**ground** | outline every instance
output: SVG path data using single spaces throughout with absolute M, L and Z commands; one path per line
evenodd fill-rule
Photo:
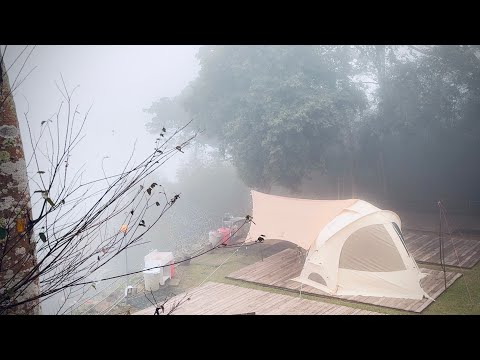
M 285 242 L 275 242 L 271 241 L 264 244 L 257 244 L 246 247 L 217 249 L 191 261 L 189 265 L 177 267 L 176 276 L 181 282 L 176 286 L 168 286 L 153 294 L 159 303 L 167 296 L 181 293 L 187 290 L 198 286 L 204 282 L 209 281 L 218 282 L 292 296 L 299 296 L 298 293 L 260 286 L 226 278 L 231 273 L 253 263 L 262 260 L 262 256 L 267 257 L 286 248 L 292 247 L 292 244 Z M 431 305 L 421 314 L 480 314 L 480 262 L 472 269 L 446 268 L 456 272 L 460 272 L 464 275 L 458 280 Z M 406 314 L 411 315 L 413 313 L 381 307 L 361 304 L 324 297 L 313 296 L 302 294 L 302 298 L 331 303 L 388 314 Z M 129 307 L 119 307 L 111 313 L 125 314 L 129 308 L 131 313 L 152 305 L 146 299 L 144 294 L 140 294 L 132 299 Z M 434 269 L 440 269 L 439 266 L 421 264 L 422 266 Z M 149 293 L 148 298 L 153 299 Z

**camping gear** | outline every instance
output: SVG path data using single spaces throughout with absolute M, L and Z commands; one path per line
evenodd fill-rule
M 172 269 L 174 260 L 172 252 L 160 252 L 155 249 L 144 257 L 145 269 L 143 272 L 145 285 L 145 290 L 150 291 L 150 290 L 154 291 L 158 290 L 160 285 L 164 285 L 167 280 L 173 277 L 173 269 Z
M 160 286 L 160 282 L 162 277 L 162 272 L 158 269 L 150 269 L 152 270 L 147 270 L 143 271 L 145 290 L 146 291 L 155 291 L 159 290 Z
M 209 232 L 209 241 L 213 248 L 221 244 L 226 245 L 231 245 L 235 243 L 241 239 L 243 240 L 245 238 L 247 226 L 243 226 L 245 223 L 245 217 L 234 217 L 227 212 L 222 219 L 223 226 L 215 230 Z
M 251 190 L 253 205 L 252 221 L 247 238 L 247 242 L 255 242 L 258 238 L 283 240 L 291 242 L 308 251 L 301 274 L 292 280 L 311 286 L 332 295 L 390 297 L 394 298 L 421 299 L 425 296 L 430 298 L 420 286 L 420 280 L 426 275 L 421 273 L 415 261 L 406 248 L 401 230 L 401 221 L 398 215 L 393 212 L 380 209 L 365 201 L 356 199 L 340 200 L 310 200 L 270 195 Z
M 216 230 L 220 235 L 221 233 L 221 244 L 227 245 L 229 244 L 229 240 L 231 233 L 231 229 L 226 227 L 222 227 Z
M 211 243 L 212 247 L 215 247 L 220 244 L 222 238 L 222 234 L 217 231 L 210 231 L 209 234 L 209 242 Z

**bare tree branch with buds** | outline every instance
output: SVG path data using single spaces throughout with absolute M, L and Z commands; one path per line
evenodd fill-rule
M 41 302 L 63 291 L 65 299 L 82 296 L 92 285 L 81 284 L 90 276 L 128 248 L 139 243 L 143 237 L 179 199 L 179 193 L 169 196 L 161 184 L 145 182 L 172 157 L 180 155 L 194 138 L 196 134 L 179 144 L 175 142 L 178 136 L 192 121 L 173 131 L 162 129 L 162 135 L 155 142 L 154 150 L 140 162 L 134 163 L 133 152 L 120 173 L 89 181 L 83 181 L 84 168 L 72 172 L 70 160 L 75 150 L 84 137 L 85 127 L 90 109 L 81 115 L 79 107 L 73 104 L 74 89 L 69 92 L 64 80 L 58 88 L 64 98 L 56 114 L 50 119 L 42 121 L 38 138 L 34 139 L 28 112 L 24 116 L 28 129 L 28 138 L 32 147 L 32 157 L 26 161 L 23 151 L 13 98 L 2 56 L 2 63 L 0 105 L 0 177 L 2 181 L 0 215 L 0 314 L 37 313 Z M 144 219 L 147 212 L 154 214 L 152 223 L 146 223 Z M 29 184 L 33 189 L 31 202 Z M 11 185 L 3 189 L 4 183 Z

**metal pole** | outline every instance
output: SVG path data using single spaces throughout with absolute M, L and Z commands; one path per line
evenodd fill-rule
M 128 304 L 128 287 L 129 279 L 128 275 L 126 275 L 126 279 L 125 296 L 125 302 L 127 306 Z M 127 254 L 128 248 L 125 248 L 125 273 L 128 274 L 128 259 Z
M 337 200 L 340 200 L 340 177 L 337 176 Z
M 126 266 L 125 273 L 128 274 L 128 258 L 127 256 L 128 248 L 125 248 L 125 264 Z M 126 276 L 126 280 L 127 286 L 128 288 L 128 282 L 129 278 L 127 274 Z
M 441 217 L 440 202 L 438 202 L 439 214 L 439 258 L 443 270 L 442 255 L 442 250 L 441 233 Z
M 439 238 L 440 258 L 440 263 L 444 274 L 444 278 L 445 290 L 447 289 L 446 270 L 445 268 L 444 257 L 444 250 L 443 246 L 442 229 L 442 212 L 441 203 L 442 202 L 438 201 L 439 213 Z

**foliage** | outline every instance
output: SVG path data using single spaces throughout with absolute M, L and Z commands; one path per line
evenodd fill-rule
M 248 186 L 268 192 L 274 183 L 295 190 L 313 172 L 320 170 L 336 183 L 336 179 L 347 175 L 362 193 L 375 193 L 400 203 L 406 198 L 424 198 L 429 207 L 434 199 L 472 199 L 480 194 L 476 185 L 480 179 L 480 172 L 475 165 L 480 143 L 480 123 L 477 118 L 480 110 L 480 50 L 478 46 L 429 46 L 358 45 L 354 46 L 205 46 L 199 49 L 200 74 L 177 98 L 157 103 L 157 115 L 162 105 L 175 124 L 189 114 L 205 132 L 200 141 L 219 149 L 220 153 L 234 165 L 240 176 Z M 150 126 L 161 121 L 155 116 Z
M 204 141 L 219 148 L 232 162 L 245 182 L 250 186 L 267 189 L 274 183 L 295 187 L 308 172 L 324 166 L 322 151 L 327 145 L 341 139 L 341 129 L 354 119 L 366 104 L 364 95 L 349 77 L 349 49 L 344 47 L 276 46 L 227 46 L 211 47 L 207 46 L 200 49 L 198 56 L 202 67 L 199 76 L 178 100 L 193 117 L 198 126 L 205 129 Z
M 480 107 L 480 62 L 476 48 L 469 46 L 434 46 L 403 61 L 390 61 L 386 78 L 382 108 L 377 110 L 374 116 L 367 122 L 360 141 L 362 145 L 359 157 L 363 158 L 364 171 L 374 171 L 371 166 L 380 151 L 384 152 L 391 199 L 395 197 L 395 193 L 408 193 L 410 199 L 417 198 L 425 199 L 426 207 L 431 206 L 434 199 L 450 199 L 452 204 L 454 199 L 470 199 L 479 193 L 476 184 L 480 178 L 480 172 L 470 165 L 476 162 L 480 141 L 480 126 L 477 118 Z M 401 197 L 397 196 L 396 201 L 402 201 Z

